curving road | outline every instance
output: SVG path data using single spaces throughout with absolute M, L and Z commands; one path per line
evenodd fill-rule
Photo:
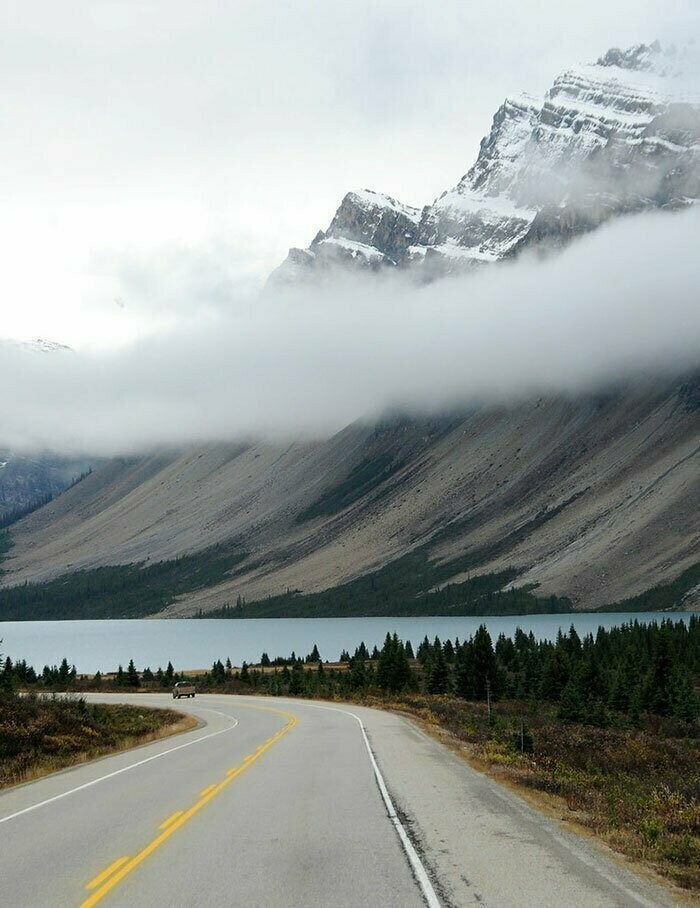
M 191 732 L 74 768 L 0 794 L 0 902 L 18 908 L 49 906 L 201 906 L 353 906 L 523 906 L 585 908 L 592 906 L 656 906 L 670 904 L 665 891 L 621 868 L 598 846 L 563 831 L 558 824 L 532 811 L 517 797 L 492 783 L 406 720 L 382 711 L 297 701 L 207 695 L 177 704 L 203 722 Z M 165 706 L 173 703 L 167 695 L 118 695 L 121 701 Z

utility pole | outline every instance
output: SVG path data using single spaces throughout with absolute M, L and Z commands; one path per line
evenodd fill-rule
M 487 676 L 486 681 L 487 705 L 488 724 L 491 725 L 491 687 L 490 680 Z

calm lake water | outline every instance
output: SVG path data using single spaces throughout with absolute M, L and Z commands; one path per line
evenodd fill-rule
M 278 655 L 287 656 L 293 651 L 305 657 L 317 643 L 323 660 L 336 661 L 344 648 L 352 652 L 362 640 L 370 648 L 381 645 L 387 632 L 395 632 L 404 640 L 410 639 L 415 648 L 426 634 L 431 640 L 437 635 L 442 639 L 467 638 L 484 622 L 494 641 L 501 632 L 511 637 L 518 627 L 540 639 L 554 639 L 560 628 L 567 630 L 572 623 L 581 637 L 601 626 L 608 628 L 634 620 L 647 621 L 669 618 L 688 621 L 690 613 L 655 613 L 613 613 L 488 617 L 451 617 L 207 620 L 108 620 L 0 622 L 1 652 L 15 660 L 24 658 L 37 669 L 59 663 L 64 656 L 82 673 L 113 671 L 133 658 L 137 668 L 165 666 L 171 660 L 176 670 L 209 668 L 214 660 L 230 658 L 235 666 L 244 661 L 257 662 L 263 650 L 273 658 Z

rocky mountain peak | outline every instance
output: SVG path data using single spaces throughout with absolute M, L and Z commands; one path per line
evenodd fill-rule
M 385 195 L 364 190 L 346 194 L 328 229 L 319 233 L 307 250 L 291 250 L 288 259 L 273 274 L 273 282 L 291 283 L 312 278 L 337 267 L 370 269 L 403 268 L 422 280 L 500 260 L 534 244 L 556 246 L 616 215 L 658 207 L 678 207 L 700 197 L 700 98 L 689 96 L 683 74 L 685 55 L 672 48 L 665 51 L 657 41 L 621 50 L 613 47 L 594 63 L 574 66 L 557 77 L 542 100 L 526 95 L 506 99 L 494 115 L 489 133 L 482 139 L 476 161 L 458 183 L 420 211 Z
M 598 58 L 597 65 L 605 67 L 613 66 L 634 71 L 647 71 L 653 69 L 658 57 L 663 52 L 660 43 L 657 39 L 649 45 L 639 44 L 624 50 L 615 47 L 610 49 L 602 56 Z

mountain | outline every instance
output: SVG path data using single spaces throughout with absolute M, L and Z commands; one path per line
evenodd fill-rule
M 670 583 L 699 563 L 698 507 L 700 486 L 700 375 L 680 382 L 656 382 L 589 397 L 540 399 L 508 407 L 491 407 L 419 420 L 397 416 L 374 425 L 354 424 L 328 440 L 313 443 L 214 445 L 106 463 L 52 502 L 12 527 L 13 547 L 4 563 L 4 586 L 54 578 L 81 569 L 110 565 L 172 563 L 178 557 L 199 552 L 197 584 L 182 577 L 165 615 L 188 615 L 245 600 L 250 603 L 293 590 L 322 591 L 394 565 L 407 583 L 411 573 L 401 560 L 420 556 L 439 566 L 440 584 L 499 572 L 502 585 L 517 576 L 516 585 L 538 584 L 537 595 L 568 597 L 575 608 L 592 609 L 639 594 L 660 583 Z M 227 573 L 213 575 L 218 546 L 238 552 Z M 412 605 L 410 591 L 402 607 Z
M 390 614 L 544 609 L 700 607 L 700 372 L 682 377 L 640 380 L 596 393 L 533 399 L 417 418 L 398 413 L 373 424 L 358 422 L 327 440 L 205 445 L 107 461 L 51 502 L 13 524 L 1 543 L 0 617 L 190 615 L 240 607 L 247 615 Z M 320 281 L 337 271 L 401 269 L 421 281 L 509 258 L 528 248 L 555 249 L 612 217 L 652 208 L 681 208 L 699 197 L 700 106 L 683 92 L 685 59 L 654 44 L 607 52 L 598 62 L 562 73 L 541 103 L 527 97 L 503 102 L 473 166 L 452 190 L 421 210 L 369 190 L 347 194 L 326 231 L 319 232 L 307 250 L 294 250 L 269 279 L 273 288 Z
M 403 268 L 422 280 L 510 257 L 531 246 L 558 246 L 577 235 L 621 214 L 656 208 L 678 208 L 700 197 L 700 98 L 686 89 L 687 58 L 675 50 L 664 51 L 657 42 L 624 50 L 611 49 L 593 64 L 574 67 L 559 75 L 541 102 L 527 95 L 505 100 L 494 116 L 489 134 L 482 140 L 477 160 L 456 186 L 419 211 L 388 196 L 365 190 L 346 194 L 327 231 L 320 231 L 307 249 L 294 249 L 269 279 L 273 288 L 315 279 L 337 266 L 366 269 Z

